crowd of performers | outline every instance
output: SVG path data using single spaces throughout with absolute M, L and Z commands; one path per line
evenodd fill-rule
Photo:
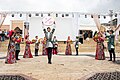
M 56 37 L 55 35 L 53 39 L 52 40 L 52 36 L 55 30 L 56 29 L 51 30 L 53 31 L 51 32 L 50 33 L 51 29 L 49 26 L 47 29 L 47 32 L 46 29 L 43 29 L 43 30 L 45 34 L 45 36 L 43 40 L 42 39 L 38 39 L 38 36 L 35 36 L 35 39 L 31 40 L 29 40 L 29 35 L 26 35 L 25 38 L 25 42 L 24 40 L 25 44 L 25 49 L 24 53 L 23 58 L 33 58 L 33 56 L 31 52 L 30 45 L 31 44 L 35 44 L 35 56 L 38 56 L 39 49 L 39 45 L 42 44 L 42 55 L 48 55 L 48 63 L 51 64 L 52 53 L 53 55 L 56 54 L 57 56 L 58 51 L 57 46 L 58 48 L 58 42 L 56 38 Z M 14 32 L 16 31 L 13 30 L 9 31 L 9 41 L 7 54 L 5 62 L 7 64 L 12 64 L 18 62 L 16 61 L 21 59 L 18 58 L 20 51 L 20 45 L 22 40 L 21 36 L 19 32 Z
M 26 35 L 25 38 L 25 49 L 24 53 L 23 58 L 33 58 L 33 56 L 31 52 L 30 45 L 31 44 L 35 44 L 35 56 L 38 56 L 39 46 L 40 42 L 42 45 L 42 55 L 47 55 L 48 57 L 48 64 L 52 64 L 51 60 L 52 56 L 53 53 L 53 55 L 56 54 L 57 56 L 58 50 L 58 42 L 56 37 L 55 35 L 53 39 L 52 39 L 54 31 L 55 31 L 55 25 L 51 31 L 51 29 L 49 26 L 46 30 L 43 26 L 43 29 L 45 36 L 42 41 L 39 38 L 38 40 L 38 36 L 35 36 L 35 39 L 31 41 L 29 39 L 29 35 Z M 109 30 L 108 32 L 98 32 L 98 33 L 96 32 L 93 38 L 93 40 L 97 43 L 96 48 L 96 52 L 95 59 L 98 60 L 105 60 L 105 54 L 104 49 L 106 48 L 108 49 L 110 56 L 110 60 L 108 61 L 112 61 L 112 59 L 114 63 L 115 61 L 115 35 L 113 30 Z M 5 63 L 10 64 L 16 63 L 16 60 L 21 60 L 18 58 L 20 51 L 20 46 L 21 40 L 20 33 L 14 32 L 16 31 L 11 30 L 9 33 L 9 41 L 7 54 L 6 58 Z M 72 51 L 71 47 L 72 41 L 70 38 L 70 36 L 68 36 L 68 38 L 66 42 L 66 46 L 65 55 L 72 55 Z M 78 51 L 80 42 L 79 41 L 79 37 L 76 37 L 75 43 L 76 55 L 78 55 Z M 107 42 L 107 47 L 104 44 L 105 39 Z M 113 60 L 112 58 L 113 55 Z
M 96 50 L 96 54 L 95 59 L 100 60 L 105 60 L 105 54 L 104 49 L 107 48 L 109 52 L 110 56 L 110 60 L 108 61 L 112 61 L 112 59 L 114 63 L 115 61 L 115 56 L 116 58 L 115 53 L 115 34 L 113 30 L 110 30 L 106 32 L 100 32 L 96 33 L 93 39 L 96 43 L 97 42 Z M 106 47 L 104 43 L 105 39 L 107 41 L 107 45 Z M 112 58 L 113 55 L 113 60 Z

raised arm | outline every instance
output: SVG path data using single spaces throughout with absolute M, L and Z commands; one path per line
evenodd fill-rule
M 56 25 L 54 21 L 53 28 L 54 30 L 56 27 Z

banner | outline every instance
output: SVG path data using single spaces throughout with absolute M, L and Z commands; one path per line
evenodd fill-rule
M 45 17 L 44 17 L 42 21 L 45 26 L 52 26 L 53 25 L 55 21 L 53 17 L 47 16 Z
M 100 31 L 100 27 L 101 27 L 100 21 L 98 17 L 98 15 L 93 15 L 93 18 L 96 25 L 98 29 L 98 31 Z

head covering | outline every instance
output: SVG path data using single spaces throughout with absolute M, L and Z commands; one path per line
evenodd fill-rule
M 70 36 L 68 36 L 69 41 L 70 40 Z
M 14 30 L 10 30 L 12 31 L 9 31 L 9 37 L 10 37 L 14 34 Z

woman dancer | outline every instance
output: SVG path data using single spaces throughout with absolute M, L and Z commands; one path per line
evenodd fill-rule
M 67 44 L 65 54 L 68 55 L 72 55 L 71 44 L 72 40 L 70 40 L 70 36 L 68 36 Z
M 100 33 L 97 33 L 93 39 L 96 43 L 97 41 L 96 50 L 96 54 L 95 59 L 98 60 L 105 60 L 104 48 L 104 44 L 103 43 L 105 39 L 102 34 L 103 33 L 98 32 Z
M 43 45 L 42 50 L 42 55 L 47 55 L 46 44 L 46 39 L 45 36 L 42 42 L 42 47 Z
M 9 33 L 9 40 L 8 49 L 7 56 L 5 62 L 7 64 L 11 64 L 16 63 L 15 49 L 15 39 L 14 35 L 15 37 L 15 33 L 12 29 Z
M 33 58 L 32 54 L 31 53 L 30 44 L 34 43 L 33 42 L 29 40 L 29 35 L 27 35 L 26 37 L 25 35 L 26 42 L 25 51 L 23 57 L 24 58 Z

